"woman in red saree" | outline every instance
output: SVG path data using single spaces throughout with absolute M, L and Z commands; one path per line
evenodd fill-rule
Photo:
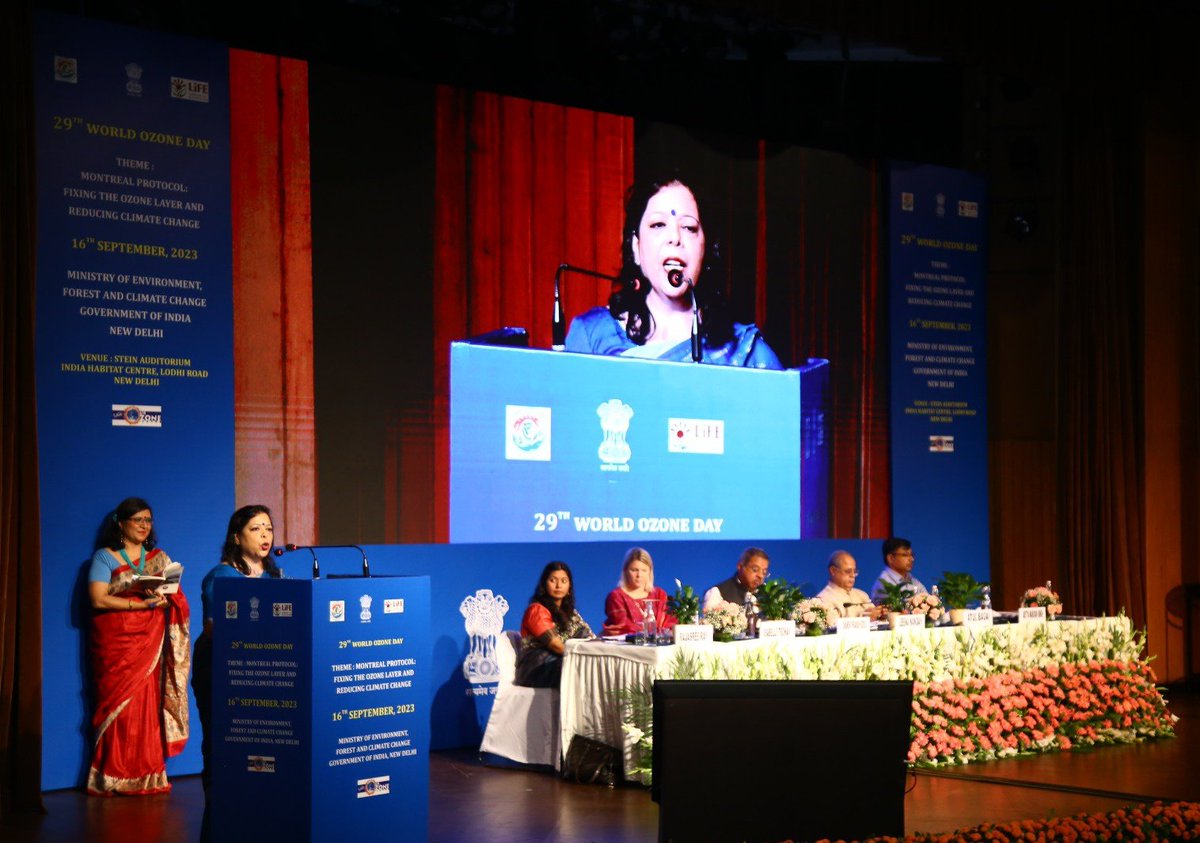
M 88 794 L 104 796 L 164 793 L 170 790 L 165 768 L 167 758 L 181 752 L 188 737 L 188 703 L 186 684 L 190 663 L 189 608 L 183 592 L 164 594 L 139 587 L 135 577 L 160 575 L 171 562 L 166 553 L 156 548 L 150 505 L 140 498 L 126 498 L 111 515 L 89 571 L 89 594 L 93 612 L 89 648 L 98 704 L 93 718 L 94 746 L 87 784 Z

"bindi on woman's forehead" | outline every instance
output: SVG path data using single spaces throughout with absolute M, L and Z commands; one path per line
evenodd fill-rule
M 676 210 L 672 209 L 670 212 L 671 216 L 676 216 Z

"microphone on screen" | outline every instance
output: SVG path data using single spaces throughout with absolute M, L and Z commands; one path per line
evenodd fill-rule
M 556 270 L 554 278 L 554 293 L 552 323 L 552 350 L 560 351 L 565 349 L 565 339 L 567 331 L 562 300 L 561 287 L 561 280 L 564 273 L 575 273 L 611 281 L 614 285 L 619 281 L 618 277 L 583 267 L 576 266 L 566 263 L 561 263 Z

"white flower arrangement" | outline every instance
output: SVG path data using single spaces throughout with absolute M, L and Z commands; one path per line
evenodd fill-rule
M 921 614 L 926 616 L 927 621 L 935 623 L 945 615 L 945 609 L 940 598 L 934 594 L 912 594 L 906 601 L 906 610 L 912 614 Z
M 702 613 L 701 623 L 713 626 L 715 636 L 731 637 L 743 633 L 747 627 L 747 619 L 743 607 L 727 601 L 722 601 L 711 608 Z
M 1052 618 L 1061 613 L 1063 609 L 1062 603 L 1058 594 L 1045 586 L 1040 586 L 1025 591 L 1021 601 L 1021 607 L 1045 607 L 1047 618 Z
M 791 618 L 798 623 L 810 628 L 815 625 L 818 629 L 824 630 L 836 625 L 839 614 L 837 607 L 831 602 L 819 597 L 813 597 L 802 600 L 796 605 L 791 614 Z

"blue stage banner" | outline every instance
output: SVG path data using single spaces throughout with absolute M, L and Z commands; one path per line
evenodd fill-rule
M 135 494 L 151 502 L 161 547 L 185 566 L 184 586 L 197 616 L 200 579 L 215 557 L 233 499 L 233 408 L 228 49 L 223 45 L 47 13 L 37 15 L 34 57 L 38 182 L 37 381 L 41 491 L 45 646 L 62 664 L 83 665 L 87 623 L 86 568 L 102 519 L 121 499 Z M 49 789 L 78 785 L 86 771 L 90 712 L 79 672 L 47 670 L 45 678 L 45 761 L 42 786 Z M 193 772 L 199 767 L 198 737 L 168 768 L 169 772 Z
M 451 448 L 450 537 L 452 542 L 520 542 L 720 538 L 795 539 L 801 536 L 801 372 L 772 371 L 459 344 L 451 347 Z
M 918 576 L 928 584 L 946 570 L 969 572 L 984 580 L 988 579 L 989 555 L 985 281 L 986 194 L 984 181 L 976 175 L 941 167 L 892 163 L 888 196 L 890 288 L 892 497 L 894 533 L 913 539 L 918 558 Z

